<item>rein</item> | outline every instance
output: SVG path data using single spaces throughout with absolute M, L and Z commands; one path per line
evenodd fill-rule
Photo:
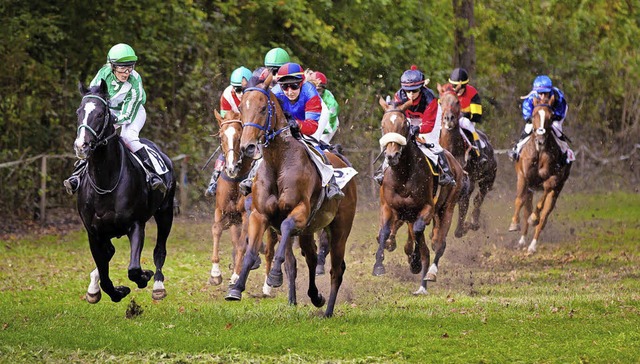
M 275 131 L 271 130 L 275 127 L 275 123 L 272 127 L 272 120 L 274 113 L 275 106 L 273 102 L 270 97 L 270 92 L 262 88 L 258 87 L 250 87 L 246 89 L 245 88 L 244 93 L 255 91 L 261 92 L 263 94 L 267 97 L 268 114 L 265 126 L 255 123 L 244 123 L 242 127 L 248 126 L 257 128 L 264 132 L 265 139 L 264 146 L 267 147 L 271 141 L 275 139 L 278 135 L 284 131 L 289 129 L 289 126 L 279 129 Z
M 77 129 L 77 137 L 79 136 L 80 132 L 83 128 L 87 129 L 96 139 L 96 141 L 90 141 L 90 146 L 89 147 L 92 152 L 98 147 L 102 145 L 106 145 L 108 141 L 117 135 L 115 128 L 113 133 L 107 137 L 103 137 L 103 135 L 106 131 L 111 117 L 111 113 L 108 106 L 108 102 L 103 98 L 97 95 L 84 95 L 83 100 L 87 98 L 92 98 L 100 100 L 106 107 L 106 111 L 102 129 L 99 134 L 92 128 L 88 124 L 84 124 L 80 125 Z
M 120 148 L 121 152 L 121 164 L 119 173 L 118 178 L 114 186 L 110 189 L 103 189 L 98 186 L 92 179 L 90 173 L 87 173 L 87 177 L 91 186 L 97 194 L 104 195 L 113 192 L 118 186 L 124 171 L 125 167 L 125 161 L 126 155 L 122 143 L 119 143 Z

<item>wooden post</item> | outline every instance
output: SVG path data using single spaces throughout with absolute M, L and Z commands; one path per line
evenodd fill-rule
M 376 153 L 375 149 L 371 149 L 369 153 L 369 161 L 370 159 L 369 168 L 369 175 L 371 176 L 370 187 L 370 195 L 373 197 L 377 196 L 376 195 L 376 184 L 377 184 L 373 178 L 375 175 L 375 169 L 374 162 L 375 164 Z
M 47 155 L 43 155 L 41 162 L 41 180 L 39 193 L 40 197 L 39 205 L 40 215 L 40 220 L 41 224 L 46 223 L 46 192 L 47 170 Z
M 188 156 L 186 156 L 181 160 L 180 167 L 180 179 L 179 183 L 180 189 L 180 202 L 181 208 L 180 208 L 182 212 L 186 212 L 188 209 L 188 193 L 187 180 Z

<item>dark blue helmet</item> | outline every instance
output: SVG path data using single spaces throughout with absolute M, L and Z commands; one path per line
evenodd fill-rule
M 536 77 L 533 83 L 533 91 L 540 93 L 546 93 L 551 92 L 553 85 L 552 87 L 552 82 L 550 78 L 545 75 L 541 75 Z
M 409 90 L 407 91 L 415 90 L 420 88 L 424 85 L 425 79 L 425 75 L 420 71 L 416 69 L 418 68 L 412 65 L 411 69 L 404 72 L 401 77 L 401 86 L 403 90 Z

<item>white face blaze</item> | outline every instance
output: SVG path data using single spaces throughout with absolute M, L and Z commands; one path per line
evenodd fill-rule
M 540 127 L 536 130 L 536 133 L 539 135 L 543 135 L 545 132 L 544 126 L 544 122 L 546 114 L 544 110 L 545 109 L 540 109 L 538 112 L 541 123 Z
M 225 130 L 224 134 L 226 138 L 227 143 L 227 151 L 233 151 L 233 145 L 234 137 L 236 133 L 235 129 L 231 127 L 230 127 Z M 228 166 L 232 166 L 233 164 L 233 153 L 227 153 L 226 158 L 227 159 L 226 164 Z
M 390 120 L 394 125 L 396 120 L 397 120 L 398 116 L 394 114 L 394 116 L 393 114 L 390 118 Z
M 84 106 L 84 117 L 82 121 L 82 125 L 86 125 L 90 115 L 96 108 L 96 103 L 89 101 Z M 79 129 L 78 135 L 75 141 L 76 150 L 81 150 L 83 144 L 85 139 L 87 128 L 84 127 Z

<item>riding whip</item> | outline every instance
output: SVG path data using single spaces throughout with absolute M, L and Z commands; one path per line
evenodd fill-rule
M 208 159 L 205 164 L 201 169 L 201 171 L 205 170 L 206 168 L 210 162 L 220 149 L 220 146 L 217 147 L 217 148 Z

